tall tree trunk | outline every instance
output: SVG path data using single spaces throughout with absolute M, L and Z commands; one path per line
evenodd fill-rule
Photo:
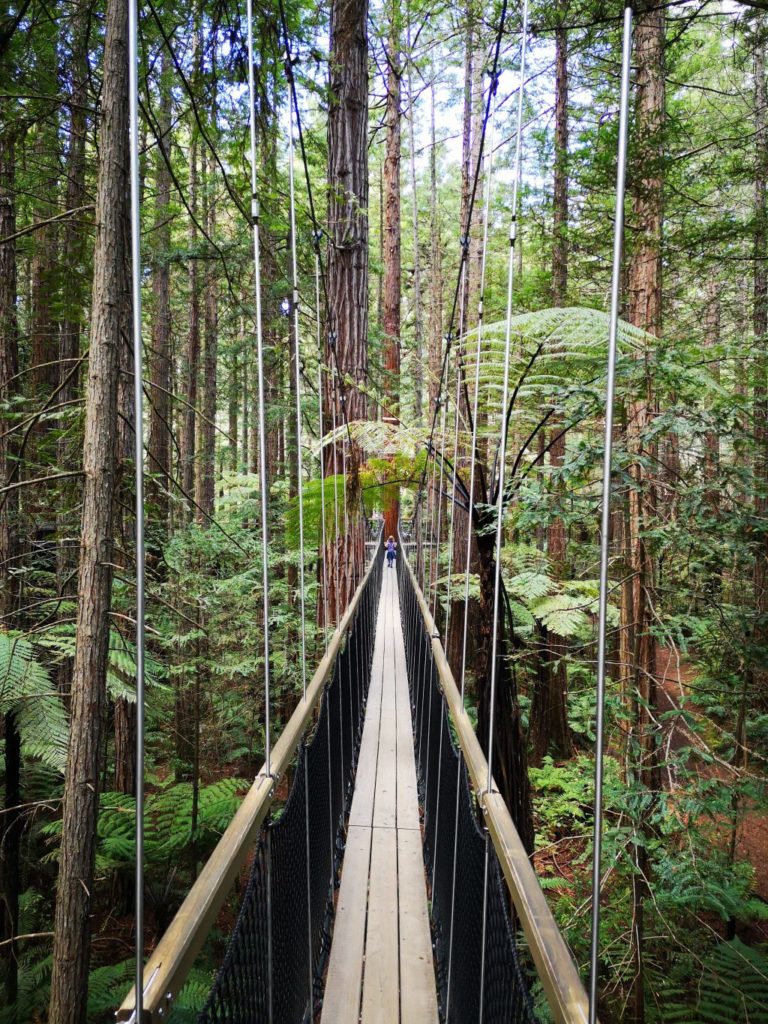
M 199 507 L 196 516 L 198 522 L 205 523 L 214 512 L 216 467 L 215 458 L 217 397 L 218 303 L 216 265 L 214 259 L 208 259 L 204 274 L 204 340 L 202 414 L 199 431 L 200 449 L 200 463 L 197 478 L 196 502 Z M 209 237 L 214 238 L 216 230 L 216 212 L 215 179 L 213 159 L 209 156 L 204 159 L 205 174 L 204 195 L 205 227 Z
M 386 151 L 383 176 L 384 238 L 383 326 L 384 338 L 384 372 L 387 401 L 382 417 L 385 422 L 397 423 L 399 419 L 401 300 L 401 219 L 400 196 L 401 130 L 401 110 L 400 17 L 399 0 L 390 0 L 389 7 L 390 32 L 387 57 L 388 68 L 386 112 Z M 388 488 L 384 508 L 384 536 L 396 536 L 399 514 L 399 485 Z
M 651 604 L 649 599 L 654 583 L 654 563 L 646 538 L 655 514 L 655 484 L 645 468 L 644 445 L 655 408 L 651 374 L 652 351 L 646 350 L 642 357 L 646 365 L 644 391 L 629 403 L 626 444 L 631 457 L 628 526 L 626 537 L 628 578 L 622 588 L 622 660 L 625 682 L 629 689 L 638 780 L 650 794 L 657 791 L 658 772 L 656 742 L 651 717 L 656 704 L 655 646 L 651 631 Z M 663 222 L 663 178 L 665 103 L 665 22 L 663 9 L 649 3 L 638 13 L 634 42 L 637 73 L 635 129 L 636 141 L 632 196 L 632 216 L 636 239 L 628 270 L 629 316 L 630 322 L 656 336 L 660 335 L 662 304 L 661 254 Z M 633 880 L 632 945 L 635 969 L 630 1010 L 634 1024 L 645 1022 L 644 915 L 650 867 L 645 843 L 636 848 L 637 871 Z M 647 811 L 639 824 L 645 834 L 651 830 Z
M 229 471 L 236 474 L 238 468 L 238 418 L 240 395 L 240 361 L 238 352 L 234 352 L 231 358 L 229 389 Z
M 543 625 L 540 631 L 540 646 L 531 714 L 531 736 L 532 760 L 537 765 L 549 750 L 557 757 L 567 755 L 571 746 L 567 716 L 567 690 L 566 645 Z M 566 304 L 568 281 L 568 183 L 567 166 L 568 144 L 568 46 L 567 31 L 561 24 L 556 28 L 555 93 L 555 139 L 553 205 L 552 299 L 554 307 Z M 547 551 L 552 575 L 559 580 L 565 577 L 567 538 L 563 516 L 555 514 L 547 528 Z M 566 443 L 562 417 L 556 414 L 550 418 L 550 468 L 556 472 L 564 462 Z M 558 497 L 555 510 L 565 500 L 564 488 L 558 484 L 554 486 Z
M 80 355 L 87 289 L 84 266 L 86 260 L 87 236 L 80 216 L 68 218 L 64 225 L 61 264 L 68 269 L 65 285 L 61 290 L 62 316 L 59 338 L 59 399 L 64 406 L 75 401 L 80 391 L 80 375 L 77 369 L 77 361 Z M 86 202 L 85 180 L 88 84 L 89 73 L 88 56 L 89 15 L 86 7 L 79 6 L 73 22 L 70 70 L 72 84 L 68 149 L 65 172 L 66 182 L 64 206 L 66 210 L 80 209 Z M 57 590 L 60 597 L 74 598 L 76 574 L 75 513 L 80 485 L 63 482 L 61 507 L 57 515 Z M 70 428 L 62 431 L 58 441 L 57 462 L 63 470 L 71 470 L 79 458 Z M 58 676 L 61 689 L 69 690 L 72 662 L 68 660 L 59 670 Z M 74 422 L 65 418 L 64 423 Z
M 97 195 L 91 335 L 83 456 L 84 479 L 81 548 L 78 588 L 77 644 L 72 682 L 70 738 L 64 789 L 62 835 L 54 928 L 53 961 L 49 1015 L 50 1024 L 79 1024 L 85 1019 L 90 955 L 90 919 L 94 869 L 109 638 L 109 615 L 112 584 L 113 506 L 116 473 L 118 353 L 129 295 L 126 252 L 128 205 L 127 41 L 127 7 L 116 0 L 107 0 Z
M 716 353 L 720 342 L 721 319 L 720 284 L 715 278 L 711 278 L 706 287 L 705 330 L 705 348 L 715 353 L 713 360 L 710 364 L 710 371 L 716 382 L 720 382 L 720 361 Z M 719 471 L 720 455 L 720 441 L 718 429 L 711 429 L 706 432 L 704 440 L 704 464 L 703 471 L 705 484 L 708 485 L 707 498 L 711 508 L 716 509 L 719 498 L 719 491 L 714 485 Z
M 471 159 L 473 97 L 472 91 L 475 78 L 473 69 L 474 51 L 474 20 L 472 0 L 468 0 L 466 11 L 465 34 L 464 78 L 462 129 L 461 198 L 459 216 L 462 247 L 466 245 L 468 250 L 468 236 L 469 232 L 468 217 L 472 174 Z M 467 332 L 468 316 L 468 276 L 464 277 L 460 308 L 460 320 L 458 326 L 459 334 L 463 336 Z
M 568 271 L 568 241 L 567 237 L 569 208 L 568 193 L 568 105 L 569 89 L 568 66 L 568 32 L 564 26 L 558 25 L 555 36 L 556 49 L 555 60 L 555 135 L 553 200 L 552 302 L 554 306 L 561 307 L 567 305 Z
M 0 245 L 0 402 L 4 406 L 19 392 L 17 375 L 19 367 L 18 336 L 16 245 L 12 239 L 16 229 L 15 182 L 15 142 L 12 117 L 4 117 L 0 138 L 0 239 L 11 238 Z M 21 754 L 15 714 L 7 713 L 4 720 L 5 736 L 4 768 L 5 772 L 5 812 L 0 818 L 0 892 L 3 896 L 0 911 L 0 940 L 6 941 L 18 934 L 20 878 L 19 874 L 21 817 L 17 809 L 21 802 L 20 791 Z M 0 498 L 0 625 L 5 629 L 11 628 L 17 607 L 18 505 L 18 491 L 9 491 Z M 5 996 L 5 1005 L 13 1006 L 16 1001 L 18 985 L 17 950 L 12 942 L 2 947 Z M 3 430 L 0 439 L 0 484 L 5 485 L 15 468 L 16 436 Z M 7 115 L 9 101 L 0 101 L 0 113 Z
M 487 58 L 481 23 L 471 1 L 467 8 L 467 27 L 465 69 L 469 77 L 469 89 L 465 82 L 462 143 L 462 183 L 461 230 L 466 240 L 466 260 L 460 310 L 461 342 L 460 374 L 463 378 L 458 389 L 461 422 L 468 430 L 472 414 L 472 397 L 477 340 L 473 339 L 467 344 L 464 338 L 466 332 L 476 328 L 480 316 L 483 248 L 483 169 L 479 159 L 485 103 L 483 80 Z M 462 589 L 452 601 L 450 618 L 446 640 L 447 656 L 453 671 L 460 676 L 464 659 L 464 631 L 465 609 L 464 597 Z M 453 529 L 453 572 L 463 571 L 466 567 L 468 534 L 470 527 L 468 514 L 456 505 L 451 510 Z M 478 635 L 480 607 L 478 601 L 470 597 L 467 612 L 467 665 L 471 665 L 476 655 L 475 642 Z M 467 446 L 459 442 L 459 449 L 455 454 L 456 469 L 462 472 L 465 484 L 469 485 L 472 456 Z M 476 540 L 473 535 L 470 541 L 470 571 L 475 572 L 479 569 Z M 469 202 L 476 172 L 478 177 L 471 220 L 469 222 Z M 476 474 L 474 501 L 480 500 L 481 478 Z M 451 397 L 455 396 L 457 388 L 451 385 Z M 446 485 L 452 493 L 452 481 Z
M 410 181 L 412 206 L 413 256 L 414 345 L 411 374 L 414 388 L 414 419 L 417 425 L 421 424 L 423 417 L 423 386 L 424 382 L 423 363 L 423 321 L 421 287 L 421 260 L 419 238 L 419 222 L 417 184 L 415 164 L 416 135 L 415 128 L 415 98 L 412 81 L 413 55 L 411 44 L 411 26 L 409 12 L 407 28 L 407 45 L 408 49 L 407 68 L 407 92 L 409 135 Z
M 468 170 L 469 176 L 467 191 L 471 193 L 476 173 L 477 181 L 471 223 L 463 222 L 468 238 L 468 260 L 467 264 L 464 319 L 467 331 L 475 328 L 478 320 L 481 283 L 481 273 L 483 254 L 483 220 L 484 168 L 480 158 L 485 105 L 484 80 L 487 63 L 487 52 L 481 23 L 479 18 L 475 26 L 473 42 L 471 106 L 471 145 Z
M 368 168 L 367 164 L 368 76 L 367 0 L 332 0 L 330 23 L 330 77 L 328 131 L 329 241 L 327 267 L 328 297 L 328 331 L 326 339 L 326 363 L 339 369 L 342 379 L 336 393 L 329 393 L 324 407 L 328 411 L 331 399 L 337 400 L 336 422 L 344 422 L 343 405 L 349 421 L 366 419 L 367 401 L 363 391 L 368 377 Z M 357 574 L 363 563 L 365 534 L 359 506 L 361 496 L 359 474 L 362 453 L 357 443 L 350 443 L 348 452 L 347 503 L 350 530 L 326 552 L 330 586 L 329 591 L 330 614 L 337 621 L 355 589 Z M 333 474 L 332 446 L 326 446 L 324 476 Z M 337 460 L 340 468 L 342 454 L 337 447 Z
M 194 127 L 189 148 L 189 206 L 193 215 L 189 222 L 189 243 L 190 257 L 188 266 L 189 308 L 186 337 L 186 350 L 184 358 L 184 406 L 181 435 L 181 482 L 191 515 L 195 515 L 193 499 L 197 489 L 196 475 L 197 455 L 198 402 L 198 378 L 200 374 L 200 273 L 198 269 L 198 230 L 195 220 L 198 214 L 198 136 Z
M 430 93 L 430 218 L 430 250 L 428 352 L 429 377 L 428 384 L 429 414 L 430 420 L 438 398 L 443 326 L 443 254 L 441 232 L 441 222 L 437 197 L 437 149 L 435 111 L 435 76 L 434 69 Z
M 768 518 L 768 198 L 768 91 L 766 87 L 766 19 L 761 14 L 756 24 L 754 68 L 756 148 L 755 187 L 755 225 L 753 243 L 754 268 L 753 285 L 753 327 L 755 342 L 754 421 L 755 425 L 755 500 L 755 522 L 764 524 Z M 768 708 L 768 670 L 765 659 L 765 651 L 768 644 L 768 531 L 762 529 L 755 546 L 754 587 L 756 652 L 754 678 L 760 703 L 763 708 Z
M 152 290 L 153 294 L 152 343 L 150 363 L 148 463 L 149 475 L 146 499 L 152 511 L 154 562 L 168 531 L 169 497 L 171 486 L 171 423 L 170 418 L 171 360 L 170 257 L 171 244 L 170 203 L 171 179 L 168 165 L 171 147 L 171 91 L 169 57 L 165 48 L 161 61 L 159 80 L 159 108 L 157 120 L 158 135 L 155 156 L 155 219 L 153 238 Z

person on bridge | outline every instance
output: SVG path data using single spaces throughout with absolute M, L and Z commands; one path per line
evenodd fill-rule
M 390 535 L 386 542 L 386 549 L 387 567 L 391 568 L 395 561 L 397 544 L 392 535 Z

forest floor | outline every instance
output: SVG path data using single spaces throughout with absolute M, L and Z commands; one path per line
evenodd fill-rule
M 671 648 L 659 646 L 657 650 L 658 680 L 657 700 L 660 714 L 681 710 L 686 711 L 689 717 L 697 714 L 695 704 L 688 700 L 698 672 L 696 665 Z M 736 841 L 736 860 L 750 862 L 754 872 L 753 893 L 762 900 L 768 903 L 768 812 L 742 807 Z M 674 754 L 686 748 L 702 749 L 702 739 L 693 734 L 684 717 L 671 715 L 662 721 L 662 785 L 674 802 L 674 791 L 680 792 L 684 783 L 676 771 Z M 576 872 L 575 864 L 584 852 L 584 837 L 568 836 L 536 853 L 534 860 L 538 872 L 551 878 L 560 878 L 566 887 L 573 885 Z M 706 759 L 692 754 L 688 768 L 704 779 L 719 779 L 727 786 L 733 778 L 733 769 L 723 761 Z M 739 929 L 740 938 L 748 942 L 768 942 L 768 922 L 755 922 Z M 712 822 L 712 842 L 726 848 L 730 837 L 730 820 Z M 722 929 L 722 924 L 713 919 L 713 927 Z
M 737 835 L 736 855 L 738 860 L 748 860 L 755 870 L 755 883 L 754 890 L 761 899 L 768 901 L 768 813 L 747 810 L 742 816 Z M 677 652 L 665 647 L 658 647 L 657 652 L 657 663 L 661 685 L 657 695 L 661 712 L 682 708 L 690 712 L 694 709 L 686 700 L 689 687 L 696 677 L 697 671 L 694 665 L 679 656 Z M 682 718 L 674 718 L 665 732 L 664 751 L 675 751 L 691 744 L 692 737 Z M 696 759 L 695 768 L 702 777 L 719 778 L 726 782 L 730 773 L 724 764 Z M 667 758 L 663 757 L 663 763 L 666 771 Z

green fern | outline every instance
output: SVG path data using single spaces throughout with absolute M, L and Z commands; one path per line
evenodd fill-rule
M 107 687 L 109 695 L 113 701 L 121 698 L 135 703 L 135 675 L 136 671 L 135 654 L 135 645 L 130 642 L 116 629 L 111 629 L 110 634 L 107 673 Z M 54 626 L 36 635 L 35 641 L 37 645 L 51 652 L 58 661 L 74 658 L 76 647 L 76 626 L 72 623 L 62 623 Z M 162 666 L 148 654 L 145 658 L 145 679 L 148 686 L 159 686 L 162 673 Z
M 116 1007 L 120 1004 L 126 992 L 132 986 L 135 970 L 135 960 L 131 958 L 114 964 L 99 966 L 90 971 L 88 983 L 88 1018 L 93 1021 L 108 1020 L 107 1015 L 111 1016 Z
M 33 954 L 27 953 L 20 956 L 18 963 L 18 992 L 15 1006 L 0 1007 L 0 1024 L 15 1024 L 22 1021 L 33 1021 L 44 1011 L 48 1004 L 52 963 L 52 955 L 48 954 L 41 958 L 39 952 Z
M 749 947 L 735 937 L 732 941 L 719 943 L 705 961 L 699 989 L 698 1014 L 700 1024 L 768 1024 L 768 956 L 765 951 Z
M 20 636 L 0 632 L 0 713 L 14 712 L 25 755 L 39 760 L 57 772 L 64 772 L 68 741 L 68 720 L 61 698 L 45 667 L 37 660 L 33 644 Z

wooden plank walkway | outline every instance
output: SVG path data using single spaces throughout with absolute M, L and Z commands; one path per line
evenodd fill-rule
M 438 1013 L 421 839 L 412 730 L 403 636 L 400 617 L 396 571 L 385 568 L 377 621 L 372 674 L 344 858 L 321 1020 L 325 1024 L 437 1024 Z

